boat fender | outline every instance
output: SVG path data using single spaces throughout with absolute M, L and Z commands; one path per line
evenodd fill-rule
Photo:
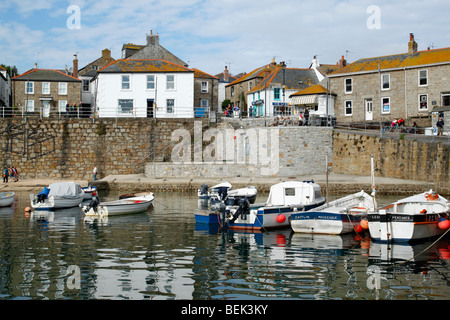
M 360 225 L 362 229 L 366 230 L 370 227 L 368 225 L 368 221 L 367 219 L 363 219 L 360 221 Z
M 276 217 L 276 221 L 279 223 L 284 223 L 286 220 L 286 218 L 284 214 L 280 214 Z
M 442 230 L 448 230 L 446 229 L 450 228 L 450 220 L 446 219 L 441 217 L 440 219 L 439 217 L 438 227 Z
M 428 212 L 426 211 L 428 210 L 424 209 L 420 211 L 420 213 L 425 214 Z

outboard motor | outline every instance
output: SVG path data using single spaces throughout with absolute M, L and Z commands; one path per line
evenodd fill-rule
M 247 198 L 241 198 L 239 201 L 239 206 L 238 208 L 230 220 L 230 222 L 234 222 L 241 214 L 249 214 L 250 210 L 250 204 Z
M 209 189 L 208 185 L 202 184 L 200 194 L 203 195 L 207 195 L 208 193 L 208 189 Z
M 100 202 L 98 197 L 96 196 L 94 196 L 87 207 L 86 207 L 84 211 L 85 213 L 89 211 L 91 208 L 96 212 L 98 208 L 98 206 Z

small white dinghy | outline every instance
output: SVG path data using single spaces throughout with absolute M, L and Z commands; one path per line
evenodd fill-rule
M 15 197 L 15 193 L 13 192 L 3 192 L 1 193 L 0 194 L 0 207 L 3 207 L 10 206 L 13 204 Z
M 94 199 L 88 206 L 84 206 L 83 210 L 87 216 L 97 216 L 101 217 L 130 214 L 142 212 L 146 211 L 152 203 L 154 198 L 154 193 L 146 193 L 144 194 L 136 194 L 133 196 L 117 200 L 103 202 L 95 204 L 96 200 Z

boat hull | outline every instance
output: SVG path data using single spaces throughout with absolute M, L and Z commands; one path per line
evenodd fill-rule
M 446 231 L 438 227 L 439 218 L 439 214 L 404 214 L 392 213 L 381 214 L 377 212 L 368 214 L 368 221 L 370 236 L 374 241 L 387 242 L 407 242 L 427 239 L 436 237 L 444 233 Z
M 114 201 L 102 202 L 99 206 L 107 209 L 108 216 L 123 215 L 144 212 L 149 208 L 152 203 L 154 198 L 152 194 L 147 196 L 137 197 L 133 197 Z
M 0 207 L 3 207 L 10 206 L 13 204 L 15 197 L 15 193 L 13 192 L 3 192 L 5 193 L 0 193 Z
M 344 234 L 352 232 L 356 226 L 360 224 L 361 220 L 367 215 L 364 213 L 353 213 L 349 214 L 323 211 L 318 211 L 310 210 L 310 211 L 294 213 L 291 217 L 291 226 L 294 232 L 305 233 L 330 234 Z
M 78 206 L 82 203 L 84 199 L 84 195 L 80 195 L 79 197 L 73 198 L 65 198 L 52 196 L 46 199 L 42 202 L 38 202 L 34 199 L 34 195 L 30 195 L 32 209 L 39 210 L 49 210 L 69 208 Z

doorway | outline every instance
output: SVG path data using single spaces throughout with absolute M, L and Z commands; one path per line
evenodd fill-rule
M 50 115 L 50 101 L 43 101 L 43 117 L 49 117 Z
M 372 121 L 373 119 L 373 104 L 372 99 L 365 99 L 365 120 L 368 121 Z
M 147 117 L 150 118 L 154 118 L 154 99 L 147 99 Z

